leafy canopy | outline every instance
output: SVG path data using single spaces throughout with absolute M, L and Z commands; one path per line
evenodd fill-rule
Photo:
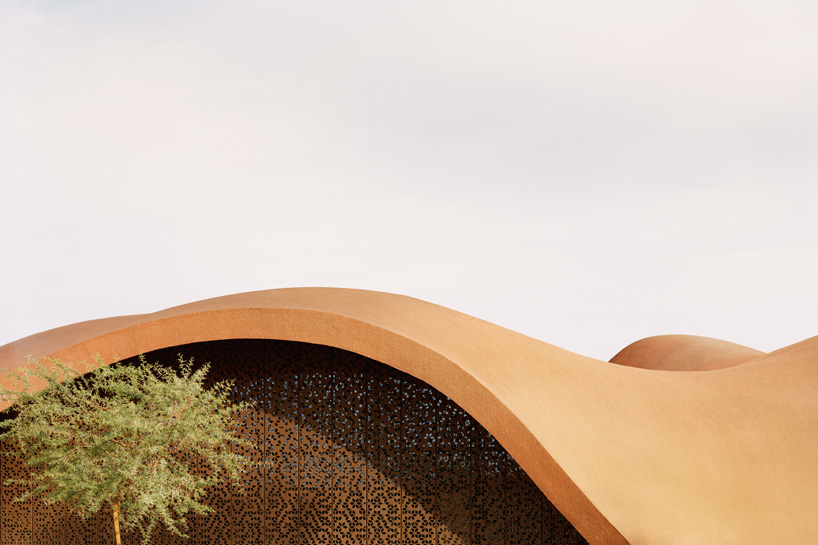
M 141 356 L 138 364 L 104 365 L 100 360 L 83 375 L 56 360 L 49 360 L 48 365 L 34 360 L 22 371 L 7 374 L 11 387 L 0 387 L 0 395 L 14 403 L 8 411 L 12 417 L 0 422 L 0 440 L 10 441 L 17 447 L 9 452 L 24 459 L 31 472 L 30 479 L 10 479 L 9 483 L 31 484 L 31 488 L 18 499 L 41 498 L 48 504 L 63 502 L 85 519 L 106 505 L 113 509 L 115 522 L 119 513 L 122 529 L 138 529 L 145 544 L 157 523 L 186 538 L 187 516 L 205 514 L 213 510 L 202 502 L 209 486 L 227 481 L 241 490 L 241 476 L 246 466 L 245 458 L 230 452 L 229 444 L 251 445 L 235 434 L 232 424 L 237 413 L 247 408 L 247 403 L 235 404 L 229 398 L 232 382 L 219 382 L 206 389 L 204 383 L 210 365 L 194 369 L 192 360 L 186 361 L 180 356 L 178 371 L 148 362 Z M 47 387 L 38 391 L 33 386 L 38 383 Z

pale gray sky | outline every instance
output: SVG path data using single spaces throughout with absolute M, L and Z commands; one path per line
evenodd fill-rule
M 93 318 L 149 312 L 196 300 L 249 290 L 315 285 L 362 288 L 406 294 L 459 310 L 583 354 L 606 359 L 634 340 L 654 334 L 685 333 L 719 337 L 767 351 L 818 334 L 818 6 L 813 0 L 719 0 L 425 1 L 222 1 L 3 0 L 0 11 L 0 345 L 43 330 Z

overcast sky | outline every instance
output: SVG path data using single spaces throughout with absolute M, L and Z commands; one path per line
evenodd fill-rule
M 95 318 L 150 312 L 209 297 L 253 290 L 299 286 L 353 287 L 405 294 L 450 307 L 583 354 L 606 360 L 638 338 L 670 332 L 719 337 L 768 351 L 818 334 L 818 4 L 813 0 L 604 0 L 538 1 L 372 0 L 220 1 L 2 0 L 0 15 L 0 345 L 46 329 Z

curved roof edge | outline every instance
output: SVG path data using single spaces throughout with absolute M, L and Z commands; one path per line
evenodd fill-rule
M 455 339 L 477 334 L 485 328 L 520 338 L 526 337 L 460 313 L 408 297 L 369 291 L 324 288 L 296 288 L 247 293 L 210 299 L 149 314 L 118 317 L 79 323 L 40 333 L 0 347 L 0 369 L 14 369 L 25 365 L 29 358 L 56 358 L 81 368 L 81 363 L 99 355 L 108 363 L 158 349 L 198 342 L 243 338 L 299 341 L 336 347 L 360 354 L 410 374 L 426 382 L 454 400 L 495 436 L 552 502 L 592 545 L 623 545 L 628 543 L 566 474 L 513 410 L 491 390 L 491 379 L 485 385 L 469 366 L 460 365 Z M 478 360 L 485 365 L 502 366 L 511 353 L 505 351 Z
M 727 368 L 745 363 L 766 355 L 766 353 L 738 344 L 713 338 L 688 335 L 663 335 L 645 338 L 630 344 L 608 361 L 616 364 L 646 369 L 678 371 L 701 371 Z
M 402 296 L 369 291 L 323 288 L 303 288 L 253 292 L 210 299 L 154 313 L 87 322 L 45 332 L 0 347 L 0 367 L 11 368 L 25 364 L 25 355 L 57 357 L 69 363 L 101 354 L 107 361 L 157 349 L 203 341 L 243 338 L 291 340 L 333 346 L 364 355 L 420 378 L 454 400 L 495 436 L 546 495 L 592 545 L 662 545 L 788 543 L 818 543 L 818 519 L 813 512 L 818 499 L 818 396 L 813 395 L 818 384 L 818 336 L 767 354 L 721 341 L 685 336 L 656 337 L 632 344 L 610 363 L 588 358 L 447 308 Z

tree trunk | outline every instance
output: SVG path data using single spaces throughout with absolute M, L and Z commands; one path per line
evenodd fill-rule
M 116 545 L 121 545 L 120 531 L 119 520 L 119 513 L 120 505 L 118 501 L 113 504 L 113 518 L 115 534 L 115 541 Z

